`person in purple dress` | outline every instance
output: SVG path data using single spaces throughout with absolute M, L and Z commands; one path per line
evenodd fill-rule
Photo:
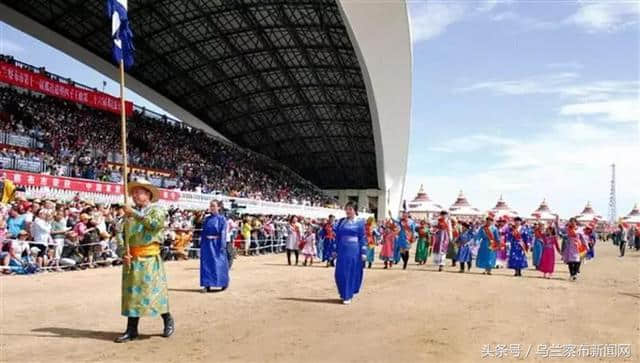
M 562 248 L 562 257 L 564 262 L 568 265 L 570 274 L 570 280 L 575 281 L 579 272 L 581 261 L 581 257 L 580 250 L 586 250 L 586 243 L 582 234 L 578 230 L 576 218 L 571 218 L 564 228 L 559 228 L 559 219 L 557 216 L 556 218 L 555 224 L 559 234 L 563 237 L 564 241 Z

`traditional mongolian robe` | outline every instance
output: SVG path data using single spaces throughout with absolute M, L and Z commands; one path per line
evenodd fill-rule
M 159 207 L 152 205 L 137 211 L 135 216 L 127 218 L 124 225 L 125 237 L 128 243 L 132 257 L 130 266 L 124 265 L 122 271 L 122 301 L 121 312 L 123 316 L 131 317 L 156 316 L 169 312 L 167 281 L 162 259 L 160 255 L 160 247 L 164 241 L 163 231 L 166 215 L 164 211 Z
M 363 281 L 363 269 L 364 265 L 363 258 L 366 254 L 366 248 L 365 222 L 362 220 L 343 218 L 336 224 L 336 233 L 337 255 L 335 273 L 335 279 L 338 291 L 342 300 L 350 300 L 353 296 L 359 292 Z
M 415 255 L 415 262 L 422 263 L 426 262 L 429 256 L 429 250 L 431 235 L 428 225 L 420 225 L 417 230 L 418 237 L 416 250 Z
M 581 251 L 586 251 L 586 244 L 581 233 L 578 232 L 576 228 L 567 227 L 559 230 L 561 236 L 566 239 L 563 244 L 562 253 L 563 260 L 565 263 L 574 262 L 581 262 Z
M 510 244 L 508 262 L 508 268 L 517 270 L 524 269 L 528 267 L 526 252 L 528 251 L 530 242 L 530 236 L 525 226 L 516 227 L 514 226 L 508 229 L 507 240 Z
M 474 237 L 474 232 L 472 228 L 468 228 L 467 230 L 462 233 L 458 239 L 459 245 L 458 252 L 455 259 L 460 263 L 471 262 L 472 260 L 472 245 L 474 241 L 475 235 Z
M 585 230 L 584 234 L 588 249 L 586 253 L 586 258 L 589 260 L 594 258 L 595 256 L 595 246 L 597 239 L 597 237 L 594 231 L 588 228 L 585 228 Z
M 396 239 L 394 247 L 394 262 L 397 263 L 401 260 L 401 252 L 404 250 L 409 250 L 411 247 L 411 243 L 413 243 L 415 236 L 416 225 L 412 220 L 408 219 L 404 220 L 404 219 L 399 221 L 393 220 L 400 228 L 398 236 Z
M 501 228 L 498 228 L 500 244 L 506 247 L 500 249 L 496 250 L 496 263 L 494 267 L 497 266 L 501 267 L 505 267 L 507 262 L 508 256 L 508 251 L 506 246 L 507 236 L 509 227 L 505 225 Z
M 544 231 L 539 227 L 534 228 L 534 239 L 532 251 L 532 262 L 536 269 L 539 265 L 544 243 Z
M 448 249 L 448 245 L 451 240 L 451 227 L 445 218 L 439 217 L 437 222 L 433 248 L 434 264 L 441 266 L 445 265 L 444 264 L 445 255 Z
M 380 259 L 385 262 L 393 260 L 394 248 L 395 241 L 398 233 L 397 229 L 386 228 L 383 235 L 382 245 L 380 253 Z
M 556 250 L 560 250 L 558 243 L 557 236 L 544 236 L 542 240 L 543 244 L 540 260 L 537 269 L 544 273 L 553 273 L 555 265 L 555 256 Z
M 458 252 L 458 245 L 460 244 L 458 240 L 461 235 L 461 226 L 453 221 L 451 227 L 451 233 L 452 239 L 450 243 L 448 244 L 446 252 L 446 258 L 449 259 L 455 260 Z
M 215 287 L 226 288 L 229 284 L 229 264 L 226 245 L 227 222 L 225 217 L 219 214 L 207 216 L 203 223 L 202 232 L 200 238 L 200 286 L 205 287 Z
M 323 241 L 323 249 L 322 262 L 333 261 L 336 257 L 337 248 L 336 247 L 336 235 L 335 226 L 330 223 L 326 223 L 322 228 L 319 234 Z
M 378 231 L 375 229 L 375 225 L 366 222 L 365 227 L 365 231 L 367 242 L 367 263 L 373 263 L 375 258 L 375 248 L 377 244 L 377 239 L 379 235 Z
M 483 269 L 493 269 L 496 265 L 496 252 L 505 246 L 501 243 L 500 234 L 497 228 L 492 225 L 488 227 L 484 225 L 476 232 L 475 239 L 480 241 L 480 245 L 478 250 L 476 262 L 476 267 Z

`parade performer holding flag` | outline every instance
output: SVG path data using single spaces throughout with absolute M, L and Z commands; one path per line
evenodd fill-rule
M 158 191 L 152 184 L 145 180 L 140 180 L 128 184 L 128 192 L 131 196 L 135 204 L 135 209 L 128 205 L 123 206 L 126 217 L 124 225 L 125 245 L 126 249 L 122 273 L 122 315 L 128 318 L 127 329 L 125 333 L 116 339 L 118 343 L 130 341 L 138 337 L 137 329 L 139 318 L 145 316 L 155 317 L 161 316 L 164 322 L 163 338 L 173 335 L 175 328 L 173 319 L 169 312 L 167 280 L 160 252 L 164 237 L 165 211 L 152 203 L 158 200 Z
M 111 32 L 113 56 L 120 70 L 121 126 L 123 169 L 124 212 L 126 217 L 123 231 L 124 250 L 122 276 L 122 292 L 121 313 L 128 318 L 126 332 L 114 340 L 118 343 L 128 342 L 137 338 L 139 318 L 143 316 L 161 316 L 164 322 L 163 337 L 170 337 L 175 331 L 174 321 L 169 312 L 167 280 L 160 252 L 163 241 L 163 232 L 166 216 L 165 211 L 159 207 L 151 204 L 158 200 L 159 191 L 150 182 L 143 180 L 127 184 L 128 171 L 127 164 L 125 99 L 124 90 L 124 70 L 134 64 L 132 37 L 127 12 L 127 0 L 107 0 L 107 14 L 112 24 Z M 128 204 L 129 193 L 134 201 L 135 209 Z

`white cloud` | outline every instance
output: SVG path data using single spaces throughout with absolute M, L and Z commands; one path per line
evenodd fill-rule
M 597 1 L 582 2 L 577 12 L 566 19 L 565 22 L 577 25 L 583 28 L 589 32 L 614 32 L 636 24 L 637 24 L 640 18 L 640 2 L 636 0 Z
M 483 12 L 487 12 L 491 11 L 497 7 L 499 5 L 511 4 L 515 1 L 513 0 L 485 0 L 481 2 L 481 3 L 477 8 L 478 11 Z
M 448 206 L 453 202 L 459 190 L 463 189 L 472 205 L 486 211 L 494 206 L 499 195 L 503 193 L 508 203 L 523 215 L 529 215 L 539 204 L 546 197 L 552 208 L 565 217 L 579 213 L 589 199 L 599 213 L 606 216 L 610 173 L 609 165 L 615 161 L 617 168 L 618 206 L 626 213 L 633 203 L 640 198 L 640 175 L 637 171 L 637 157 L 640 153 L 640 136 L 628 131 L 634 127 L 627 124 L 589 124 L 579 121 L 565 121 L 556 124 L 548 130 L 536 135 L 528 135 L 502 145 L 497 158 L 483 170 L 466 174 L 462 177 L 443 174 L 441 169 L 430 173 L 408 174 L 406 199 L 413 198 L 420 184 L 424 183 L 427 192 L 434 201 Z
M 461 88 L 454 90 L 460 92 L 482 91 L 485 90 L 504 95 L 517 95 L 540 94 L 555 95 L 572 98 L 578 98 L 583 101 L 591 101 L 604 100 L 621 97 L 632 97 L 637 96 L 640 85 L 640 81 L 610 81 L 612 80 L 584 82 L 579 80 L 580 74 L 573 72 L 562 72 L 533 76 L 520 79 L 510 80 L 496 80 L 480 82 Z
M 560 113 L 562 115 L 584 115 L 582 116 L 604 115 L 608 121 L 621 122 L 640 122 L 640 102 L 637 97 L 636 99 L 625 99 L 596 102 L 569 104 L 562 106 Z
M 445 2 L 428 1 L 417 3 L 411 3 L 410 11 L 410 15 L 412 42 L 416 43 L 434 38 L 444 32 L 447 27 L 454 23 L 459 21 L 463 18 L 466 11 L 466 6 L 460 2 Z
M 553 20 L 545 20 L 521 15 L 512 11 L 507 11 L 497 14 L 490 19 L 496 22 L 511 22 L 519 25 L 526 30 L 543 30 L 556 29 L 566 26 L 577 26 L 591 33 L 596 32 L 614 32 L 628 28 L 638 24 L 640 20 L 640 1 L 636 0 L 606 0 L 602 1 L 591 0 L 587 1 L 578 1 L 578 8 L 574 13 L 564 18 Z
M 512 22 L 517 24 L 528 30 L 539 30 L 554 29 L 559 27 L 561 23 L 542 20 L 534 18 L 521 15 L 516 13 L 512 11 L 505 11 L 507 12 L 498 13 L 490 19 L 495 22 Z

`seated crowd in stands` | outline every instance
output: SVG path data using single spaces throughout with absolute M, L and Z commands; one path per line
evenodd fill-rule
M 174 174 L 175 183 L 160 186 L 178 188 L 185 191 L 218 192 L 232 196 L 290 203 L 302 203 L 322 207 L 329 199 L 317 187 L 275 162 L 261 155 L 228 144 L 207 135 L 203 132 L 177 124 L 152 118 L 137 112 L 128 121 L 128 154 L 130 164 L 145 169 L 169 171 Z M 116 165 L 120 158 L 120 136 L 119 119 L 116 115 L 7 86 L 0 85 L 0 131 L 34 138 L 36 141 L 32 148 L 6 147 L 0 150 L 0 156 L 20 156 L 44 162 L 48 174 L 97 180 L 119 182 L 123 171 Z M 144 177 L 150 180 L 158 176 L 148 171 Z M 130 179 L 143 174 L 129 174 Z

